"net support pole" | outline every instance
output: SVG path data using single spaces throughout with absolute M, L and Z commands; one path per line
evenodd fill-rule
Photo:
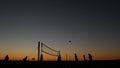
M 40 60 L 40 41 L 38 41 L 38 63 Z

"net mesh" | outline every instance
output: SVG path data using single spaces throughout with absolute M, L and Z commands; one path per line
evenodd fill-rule
M 42 49 L 41 52 L 42 52 L 52 56 L 58 56 L 59 55 L 59 51 L 58 51 L 47 46 L 46 44 L 42 43 L 41 44 Z

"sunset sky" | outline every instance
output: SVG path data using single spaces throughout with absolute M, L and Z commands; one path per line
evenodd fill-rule
M 36 61 L 37 59 L 37 53 L 38 41 L 45 43 L 47 45 L 52 48 L 56 50 L 60 50 L 61 52 L 62 60 L 66 60 L 66 55 L 68 56 L 70 60 L 74 60 L 74 54 L 75 52 L 78 56 L 78 60 L 83 60 L 83 55 L 86 55 L 86 59 L 88 59 L 88 53 L 91 53 L 93 56 L 93 60 L 105 60 L 120 59 L 120 4 L 118 1 L 112 0 L 41 0 L 37 1 L 33 0 L 13 0 L 1 0 L 0 3 L 0 60 L 3 60 L 6 54 L 8 54 L 11 61 L 12 60 L 21 60 L 23 57 L 28 56 L 29 61 L 30 60 L 34 57 Z M 46 60 L 56 60 L 57 58 L 43 53 L 43 59 Z M 71 43 L 68 41 L 71 40 Z

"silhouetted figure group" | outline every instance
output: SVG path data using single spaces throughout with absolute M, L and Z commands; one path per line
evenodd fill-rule
M 5 62 L 9 61 L 9 56 L 7 54 L 4 59 Z M 27 57 L 28 56 L 24 57 L 22 61 L 25 61 L 23 62 L 27 61 Z
M 93 61 L 92 56 L 89 52 L 88 54 L 89 62 L 92 62 Z M 84 61 L 86 61 L 86 58 L 84 54 L 83 57 Z
M 90 62 L 92 62 L 93 61 L 92 56 L 89 52 L 88 54 L 89 58 L 88 56 Z M 76 61 L 78 61 L 78 58 L 76 53 L 74 54 L 75 60 Z M 86 61 L 86 58 L 84 54 L 83 57 L 84 61 Z
M 88 56 L 89 60 L 89 62 L 92 62 L 93 61 L 92 56 L 89 52 L 88 54 L 89 58 Z M 7 54 L 4 59 L 5 62 L 9 61 L 9 56 Z M 23 62 L 27 61 L 27 58 L 29 57 L 25 56 L 22 60 Z M 76 61 L 78 61 L 78 58 L 76 53 L 74 54 L 75 60 Z M 59 53 L 58 58 L 57 62 L 58 61 L 61 61 L 61 55 Z M 43 61 L 43 55 L 41 53 L 41 57 L 40 60 Z M 86 58 L 84 54 L 83 57 L 84 61 L 86 61 Z M 34 58 L 33 59 L 34 61 Z

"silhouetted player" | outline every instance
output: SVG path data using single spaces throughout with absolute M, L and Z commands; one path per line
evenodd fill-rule
M 58 60 L 56 61 L 61 61 L 61 57 L 60 52 L 59 50 Z
M 76 52 L 74 55 L 75 57 L 75 61 L 79 61 L 78 60 Z
M 58 56 L 58 61 L 61 61 L 61 55 Z
M 23 58 L 24 63 L 26 61 L 27 61 L 27 56 Z
M 7 61 L 9 60 L 9 57 L 10 56 L 6 55 L 4 60 Z
M 43 59 L 43 54 L 41 54 L 40 60 L 42 63 Z
M 83 57 L 84 61 L 86 61 L 86 58 L 84 54 Z
M 89 52 L 88 57 L 89 55 L 89 61 L 92 62 L 92 56 Z

